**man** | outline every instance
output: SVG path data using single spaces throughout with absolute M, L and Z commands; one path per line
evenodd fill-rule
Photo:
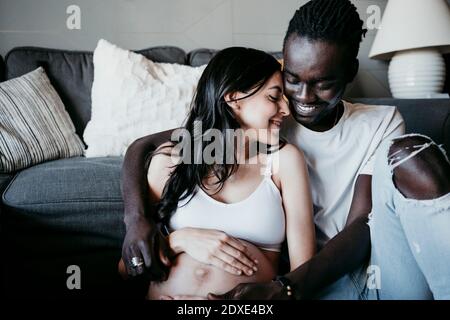
M 450 181 L 450 166 L 444 154 L 424 136 L 408 136 L 393 140 L 404 133 L 403 119 L 394 107 L 353 104 L 341 100 L 346 85 L 355 79 L 358 69 L 357 53 L 365 30 L 354 6 L 347 0 L 312 0 L 297 10 L 289 25 L 284 44 L 284 77 L 285 93 L 289 100 L 292 117 L 284 126 L 283 131 L 289 141 L 304 151 L 307 160 L 312 189 L 319 251 L 317 255 L 297 269 L 270 283 L 242 284 L 221 298 L 254 299 L 288 298 L 288 291 L 298 298 L 347 299 L 382 298 L 440 298 L 446 295 L 450 286 L 448 277 L 441 281 L 447 263 L 450 267 L 450 257 L 446 256 L 450 243 L 440 231 L 433 240 L 427 239 L 425 230 L 421 231 L 417 222 L 429 221 L 435 210 L 445 211 L 435 223 L 441 228 L 450 226 Z M 131 257 L 142 257 L 155 275 L 161 275 L 164 268 L 154 251 L 149 249 L 149 244 L 164 244 L 163 239 L 152 222 L 145 218 L 147 198 L 147 190 L 143 159 L 157 143 L 154 136 L 140 139 L 129 148 L 124 162 L 124 194 L 127 234 L 124 244 L 124 261 L 130 261 Z M 374 217 L 371 224 L 373 250 L 368 270 L 366 265 L 371 249 L 371 235 L 367 221 L 371 210 Z M 395 205 L 405 203 L 403 212 L 414 211 L 412 217 L 398 216 Z M 443 256 L 437 270 L 431 271 L 428 260 Z M 374 282 L 367 285 L 366 270 L 376 272 Z M 423 256 L 418 257 L 411 250 L 412 243 L 416 243 Z M 143 266 L 129 269 L 130 274 L 141 274 L 144 270 Z M 405 261 L 407 272 L 400 271 L 400 265 L 391 261 Z M 426 205 L 429 212 L 421 216 L 421 207 Z M 378 165 L 372 181 L 376 156 Z M 418 199 L 412 205 L 406 198 Z M 398 291 L 393 285 L 402 286 Z M 431 207 L 426 201 L 433 201 Z M 407 283 L 413 277 L 414 283 Z

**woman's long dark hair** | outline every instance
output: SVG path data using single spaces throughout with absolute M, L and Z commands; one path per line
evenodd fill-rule
M 221 131 L 224 141 L 220 141 L 223 146 L 228 145 L 226 129 L 239 129 L 240 127 L 225 99 L 226 94 L 241 92 L 248 93 L 242 100 L 258 92 L 271 77 L 276 72 L 281 70 L 281 65 L 275 58 L 265 52 L 255 49 L 239 47 L 231 47 L 218 52 L 211 60 L 204 71 L 199 81 L 184 128 L 191 134 L 186 138 L 191 139 L 191 147 L 192 161 L 188 164 L 183 161 L 176 165 L 165 186 L 157 209 L 159 221 L 166 222 L 178 207 L 178 202 L 195 194 L 197 186 L 205 188 L 204 179 L 212 174 L 218 179 L 219 191 L 227 179 L 237 170 L 238 166 L 235 153 L 233 163 L 227 162 L 225 151 L 223 157 L 221 164 L 208 164 L 203 161 L 195 161 L 194 157 L 202 156 L 207 144 L 202 143 L 204 133 L 207 133 L 209 129 L 217 129 Z M 201 143 L 201 148 L 197 149 L 198 153 L 194 155 L 194 145 Z M 202 132 L 197 132 L 199 128 L 194 128 L 198 122 L 202 125 Z

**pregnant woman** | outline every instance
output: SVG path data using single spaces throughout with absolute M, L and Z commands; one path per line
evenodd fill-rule
M 168 229 L 167 241 L 174 255 L 167 281 L 151 281 L 147 299 L 195 298 L 206 298 L 208 293 L 221 294 L 244 282 L 267 282 L 276 276 L 281 244 L 287 238 L 290 268 L 294 269 L 311 258 L 315 251 L 315 238 L 311 199 L 307 170 L 303 154 L 294 146 L 279 142 L 279 129 L 284 117 L 289 116 L 289 109 L 283 95 L 281 67 L 276 59 L 264 52 L 254 49 L 235 47 L 222 50 L 211 60 L 200 79 L 190 112 L 185 123 L 182 143 L 167 142 L 156 150 L 148 170 L 148 180 L 151 202 L 157 205 L 158 218 Z M 210 151 L 213 146 L 222 146 L 222 150 Z M 205 159 L 208 154 L 215 160 Z M 219 133 L 212 138 L 211 132 Z M 227 152 L 231 144 L 232 153 Z

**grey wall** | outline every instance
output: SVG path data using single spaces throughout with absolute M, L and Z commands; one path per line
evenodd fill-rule
M 159 45 L 176 45 L 187 51 L 201 47 L 218 49 L 233 45 L 249 46 L 272 51 L 281 50 L 282 41 L 289 21 L 296 9 L 307 0 L 0 0 L 0 54 L 4 56 L 12 48 L 18 46 L 39 46 L 57 48 L 84 50 L 93 50 L 99 38 L 104 38 L 124 48 L 139 49 Z M 390 95 L 387 83 L 387 63 L 372 60 L 367 57 L 376 32 L 371 30 L 362 44 L 360 55 L 361 68 L 356 80 L 348 91 L 347 96 L 385 97 Z M 81 8 L 81 30 L 68 30 L 66 26 L 67 15 L 66 8 L 73 3 Z M 353 0 L 365 22 L 368 16 L 366 12 L 368 5 L 376 4 L 383 10 L 388 0 Z

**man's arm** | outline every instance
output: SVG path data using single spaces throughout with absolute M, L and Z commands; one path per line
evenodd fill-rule
M 147 179 L 147 170 L 149 165 L 151 152 L 155 150 L 159 145 L 169 140 L 173 130 L 168 130 L 160 133 L 147 136 L 141 138 L 132 143 L 128 148 L 124 160 L 122 171 L 122 195 L 124 203 L 124 220 L 126 227 L 126 234 L 122 249 L 122 258 L 126 267 L 127 273 L 132 276 L 140 275 L 145 271 L 143 266 L 133 268 L 130 260 L 134 257 L 144 260 L 146 266 L 154 277 L 163 278 L 166 274 L 164 265 L 168 264 L 167 254 L 168 252 L 164 238 L 156 227 L 149 197 L 149 191 Z M 163 250 L 162 255 L 158 255 L 160 246 Z M 162 259 L 165 263 L 160 263 Z
M 320 290 L 331 284 L 347 273 L 353 271 L 364 263 L 367 259 L 370 252 L 370 232 L 368 224 L 367 226 L 368 215 L 371 211 L 372 204 L 371 199 L 371 182 L 372 176 L 368 175 L 360 175 L 357 179 L 351 206 L 346 225 L 342 231 L 327 243 L 321 251 L 310 260 L 292 272 L 285 276 L 297 285 L 298 294 L 300 298 L 311 298 L 317 294 Z
M 173 130 L 169 130 L 163 132 L 146 136 L 138 139 L 129 146 L 125 155 L 122 170 L 122 195 L 124 203 L 125 215 L 124 221 L 126 225 L 131 223 L 144 217 L 151 218 L 149 214 L 150 203 L 149 196 L 149 190 L 147 180 L 147 172 L 150 160 L 150 154 L 161 144 L 169 140 Z
M 372 175 L 360 174 L 355 183 L 355 187 L 351 205 L 349 213 L 347 218 L 346 227 L 350 225 L 357 219 L 361 217 L 367 217 L 372 209 L 372 190 L 371 186 L 372 182 Z
M 344 275 L 354 270 L 366 262 L 370 252 L 370 232 L 367 223 L 369 214 L 372 206 L 371 201 L 371 175 L 361 175 L 357 178 L 351 207 L 348 218 L 346 227 L 325 245 L 323 249 L 311 259 L 293 271 L 285 275 L 295 286 L 294 293 L 297 299 L 306 299 L 313 298 L 323 289 Z M 264 284 L 259 283 L 241 284 L 227 293 L 221 296 L 209 295 L 210 299 L 224 298 L 227 299 L 287 299 L 286 294 L 278 282 L 273 282 Z

